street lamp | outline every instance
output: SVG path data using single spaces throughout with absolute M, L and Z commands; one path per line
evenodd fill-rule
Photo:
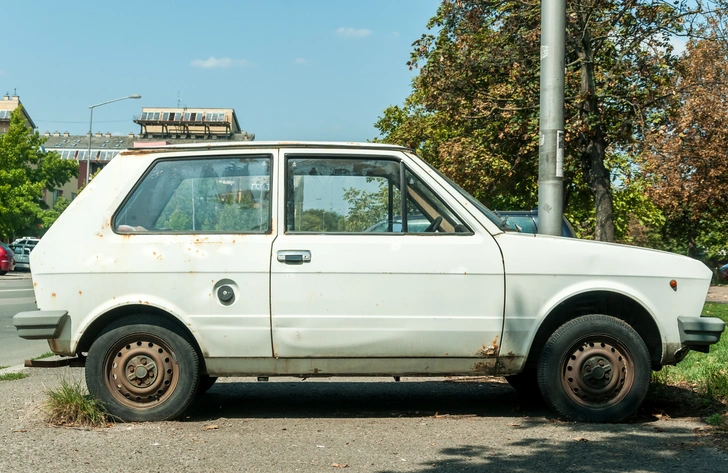
M 89 106 L 90 112 L 89 132 L 88 141 L 88 147 L 86 159 L 87 164 L 86 169 L 85 185 L 88 185 L 90 173 L 91 143 L 92 132 L 93 110 L 96 107 L 107 104 L 127 99 L 140 99 L 141 95 L 137 94 L 133 94 L 128 96 L 115 99 L 97 104 Z

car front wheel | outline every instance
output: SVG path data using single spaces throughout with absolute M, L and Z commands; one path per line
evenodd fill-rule
M 538 367 L 538 383 L 545 400 L 550 406 L 564 416 L 577 421 L 596 422 L 618 422 L 635 413 L 647 393 L 651 376 L 651 369 L 649 353 L 643 340 L 631 326 L 616 318 L 604 315 L 586 315 L 567 322 L 554 332 L 548 340 L 540 357 Z
M 199 383 L 199 363 L 197 353 L 188 340 L 182 336 L 174 325 L 162 318 L 149 315 L 131 317 L 112 324 L 95 340 L 89 351 L 86 366 L 86 381 L 89 392 L 104 403 L 109 413 L 124 421 L 157 421 L 178 418 L 193 400 Z

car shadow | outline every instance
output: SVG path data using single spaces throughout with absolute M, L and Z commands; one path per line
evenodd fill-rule
M 272 380 L 268 382 L 258 382 L 236 378 L 232 380 L 221 379 L 205 394 L 199 395 L 186 414 L 186 418 L 193 421 L 220 417 L 233 418 L 365 418 L 448 416 L 544 416 L 550 412 L 537 395 L 535 401 L 522 398 L 502 378 L 469 380 L 451 379 L 441 379 L 409 381 L 404 377 L 401 382 L 379 378 L 363 381 L 337 381 L 309 379 L 305 380 Z
M 251 378 L 222 378 L 206 393 L 198 396 L 186 413 L 185 420 L 197 421 L 221 418 L 369 418 L 448 416 L 505 417 L 534 417 L 558 419 L 558 415 L 549 409 L 537 394 L 522 396 L 500 378 L 445 378 L 408 380 L 404 377 L 400 383 L 384 378 L 348 381 L 312 379 L 302 380 L 287 378 L 273 379 L 269 382 L 258 382 Z M 725 412 L 725 406 L 683 387 L 658 385 L 652 386 L 646 400 L 635 415 L 628 419 L 626 423 L 643 423 L 669 418 L 705 417 L 716 412 Z

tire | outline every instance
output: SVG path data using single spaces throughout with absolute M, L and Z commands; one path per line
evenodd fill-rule
M 6 275 L 7 273 L 7 271 L 0 271 L 0 276 Z
M 517 391 L 519 395 L 526 399 L 532 399 L 541 396 L 536 369 L 528 369 L 516 375 L 505 376 L 506 381 Z
M 160 317 L 149 315 L 136 315 L 115 322 L 102 331 L 89 350 L 86 365 L 86 381 L 89 393 L 102 401 L 110 414 L 124 421 L 157 421 L 174 419 L 182 415 L 194 398 L 200 378 L 198 356 L 192 345 L 173 324 Z
M 207 374 L 201 374 L 198 387 L 196 394 L 201 395 L 205 393 L 214 385 L 218 378 L 213 376 L 205 375 Z
M 541 354 L 537 370 L 539 387 L 547 404 L 562 415 L 573 420 L 589 422 L 618 422 L 634 414 L 646 396 L 651 377 L 651 364 L 648 350 L 644 342 L 633 328 L 621 320 L 605 315 L 586 315 L 570 321 L 561 326 L 551 335 Z

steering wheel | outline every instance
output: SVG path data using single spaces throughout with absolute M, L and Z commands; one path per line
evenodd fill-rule
M 433 222 L 423 231 L 426 233 L 431 232 L 435 232 L 439 227 L 443 219 L 442 216 L 437 216 Z

